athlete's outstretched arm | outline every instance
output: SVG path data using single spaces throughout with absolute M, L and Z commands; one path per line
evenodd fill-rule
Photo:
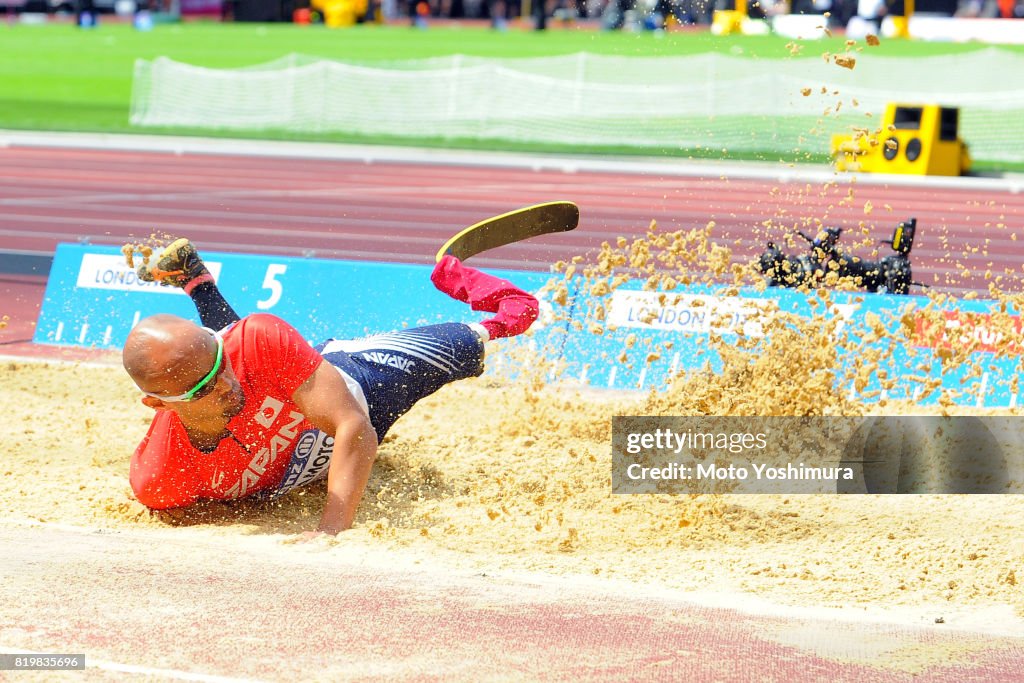
M 371 472 L 377 451 L 377 435 L 368 417 L 349 391 L 340 375 L 332 365 L 326 361 L 321 363 L 313 375 L 296 390 L 292 398 L 299 409 L 318 429 L 334 436 L 333 452 L 328 472 L 327 497 L 318 531 L 334 535 L 350 528 Z

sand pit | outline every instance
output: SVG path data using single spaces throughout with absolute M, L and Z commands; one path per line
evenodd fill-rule
M 835 388 L 850 383 L 837 365 L 835 316 L 824 315 L 807 323 L 776 317 L 767 345 L 739 349 L 712 334 L 707 344 L 725 359 L 724 373 L 691 373 L 649 394 L 614 394 L 551 386 L 546 380 L 548 369 L 522 345 L 505 358 L 538 374 L 511 379 L 488 376 L 446 387 L 399 421 L 385 440 L 353 530 L 319 543 L 319 551 L 344 557 L 369 550 L 391 552 L 395 564 L 424 562 L 477 571 L 525 571 L 717 595 L 730 605 L 763 601 L 792 606 L 884 610 L 969 628 L 997 628 L 1024 634 L 1024 546 L 1020 544 L 1024 499 L 1013 495 L 615 495 L 611 493 L 611 418 L 616 415 L 801 415 L 918 414 L 929 410 L 893 402 L 857 403 Z M 151 513 L 133 499 L 127 480 L 128 461 L 151 416 L 114 356 L 109 364 L 85 365 L 5 362 L 0 373 L 0 396 L 14 426 L 0 437 L 9 458 L 0 495 L 0 516 L 101 529 L 155 529 L 226 543 L 247 535 L 276 539 L 285 553 L 296 534 L 316 527 L 324 495 L 322 482 L 270 502 L 208 503 L 182 511 Z M 665 291 L 690 281 L 748 284 L 752 274 L 710 239 L 711 223 L 703 229 L 647 236 L 606 246 L 586 263 L 560 265 L 567 277 L 586 277 L 593 302 L 589 333 L 603 333 L 603 299 L 630 273 Z M 779 377 L 801 377 L 779 392 Z M 818 291 L 821 312 L 828 309 L 828 293 Z M 634 352 L 657 354 L 639 342 Z M 963 363 L 968 356 L 951 353 L 950 360 Z M 931 410 L 951 413 L 948 402 Z
M 615 496 L 610 493 L 610 417 L 616 414 L 642 414 L 657 403 L 648 396 L 611 397 L 503 383 L 484 378 L 447 387 L 400 421 L 384 443 L 354 529 L 323 545 L 322 551 L 347 556 L 361 548 L 395 550 L 396 563 L 424 559 L 465 569 L 538 571 L 554 575 L 619 579 L 654 587 L 727 593 L 791 605 L 876 609 L 899 608 L 943 617 L 947 623 L 978 624 L 997 618 L 1010 629 L 1024 614 L 1024 548 L 1020 543 L 1024 501 L 1018 496 L 779 496 Z M 286 537 L 315 526 L 324 490 L 313 486 L 272 503 L 211 504 L 185 515 L 149 512 L 133 500 L 127 482 L 128 460 L 150 417 L 124 372 L 118 366 L 27 363 L 4 362 L 0 394 L 12 426 L 0 438 L 9 457 L 0 494 L 0 516 L 76 525 L 99 530 L 178 526 L 176 533 L 229 538 L 252 535 Z

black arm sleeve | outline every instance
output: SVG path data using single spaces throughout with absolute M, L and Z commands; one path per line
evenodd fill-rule
M 220 330 L 239 320 L 239 316 L 223 297 L 215 283 L 211 282 L 205 282 L 198 285 L 191 291 L 190 296 L 197 309 L 203 325 L 214 330 Z

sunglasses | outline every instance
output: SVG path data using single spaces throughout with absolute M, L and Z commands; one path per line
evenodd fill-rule
M 165 402 L 187 402 L 200 399 L 209 393 L 215 385 L 215 379 L 221 369 L 223 361 L 223 340 L 220 334 L 209 328 L 202 328 L 211 333 L 217 342 L 217 350 L 215 362 L 211 370 L 188 392 L 175 396 L 164 396 L 159 394 L 142 391 L 147 395 Z

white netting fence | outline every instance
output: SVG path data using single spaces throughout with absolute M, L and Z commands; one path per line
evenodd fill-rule
M 821 58 L 754 59 L 710 53 L 696 56 L 654 58 L 602 56 L 585 53 L 547 58 L 491 59 L 464 56 L 375 63 L 336 62 L 295 55 L 253 67 L 229 70 L 206 69 L 161 58 L 136 63 L 132 94 L 132 125 L 237 130 L 260 130 L 473 140 L 493 140 L 588 147 L 605 146 L 659 149 L 704 148 L 763 153 L 828 152 L 829 135 L 855 127 L 876 128 L 888 101 L 931 103 L 961 107 L 961 133 L 976 160 L 1024 162 L 1024 54 L 993 48 L 955 55 L 924 58 L 873 57 L 869 51 L 857 54 L 856 69 L 848 70 Z

